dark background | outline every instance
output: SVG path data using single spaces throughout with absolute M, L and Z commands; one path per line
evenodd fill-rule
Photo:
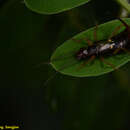
M 76 34 L 90 27 L 115 19 L 120 16 L 121 8 L 113 0 L 93 0 L 88 4 L 79 7 L 59 14 L 51 15 L 40 15 L 33 12 L 26 8 L 22 0 L 0 0 L 0 72 L 1 76 L 0 85 L 0 125 L 19 125 L 21 130 L 74 130 L 93 130 L 97 129 L 104 130 L 129 130 L 130 128 L 130 80 L 130 65 L 129 63 L 121 68 L 120 71 L 115 71 L 109 74 L 97 77 L 81 78 L 76 78 L 63 75 L 59 73 L 51 80 L 50 80 L 46 86 L 42 85 L 50 76 L 56 73 L 51 66 L 47 65 L 36 66 L 40 63 L 49 61 L 51 55 L 55 49 L 59 45 Z

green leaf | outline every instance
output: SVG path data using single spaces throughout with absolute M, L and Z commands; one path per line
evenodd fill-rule
M 38 13 L 45 14 L 53 14 L 65 11 L 73 8 L 84 4 L 88 2 L 90 0 L 25 0 L 25 3 L 28 8 Z
M 98 57 L 91 63 L 91 62 L 83 66 L 83 62 L 78 61 L 74 56 L 77 51 L 81 48 L 83 47 L 87 47 L 87 43 L 85 39 L 86 37 L 92 41 L 94 41 L 94 37 L 93 32 L 94 34 L 95 27 L 93 27 L 75 36 L 71 39 L 65 42 L 60 46 L 59 46 L 53 54 L 51 58 L 51 65 L 58 71 L 66 75 L 74 76 L 79 77 L 83 77 L 98 76 L 115 70 L 110 66 L 101 61 Z M 98 41 L 101 40 L 105 40 L 109 38 L 112 33 L 115 29 L 117 27 L 122 24 L 119 20 L 114 20 L 103 24 L 102 24 L 98 26 L 97 35 Z M 105 61 L 112 64 L 115 68 L 119 68 L 121 66 L 125 64 L 130 60 L 130 56 L 129 54 L 124 52 L 125 53 L 115 55 L 105 58 Z M 129 25 L 130 23 L 130 18 L 125 19 L 125 20 Z M 119 32 L 123 31 L 125 27 L 124 28 L 123 26 Z M 80 38 L 80 42 L 76 42 L 79 41 Z

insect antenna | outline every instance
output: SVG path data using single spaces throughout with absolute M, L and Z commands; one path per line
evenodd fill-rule
M 54 58 L 51 60 L 50 60 L 43 62 L 40 63 L 33 66 L 35 67 L 32 68 L 37 68 L 42 66 L 43 65 L 50 65 L 52 61 L 53 62 L 54 62 L 66 59 L 70 58 L 74 56 L 74 53 L 78 52 L 74 50 L 75 51 L 68 52 L 67 54 L 63 54 L 56 58 Z
M 59 69 L 51 76 L 45 81 L 42 81 L 41 85 L 39 86 L 42 87 L 42 86 L 46 87 L 50 80 L 51 81 L 57 74 L 57 72 L 58 74 L 60 70 L 61 71 L 67 68 L 68 67 L 70 67 L 79 63 L 78 61 L 74 61 L 76 62 L 72 62 L 71 64 L 66 64 Z
M 45 86 L 46 87 L 49 82 L 50 81 L 57 75 L 58 71 L 57 71 L 45 81 L 43 80 L 40 86 L 40 87 Z
M 43 65 L 50 65 L 51 62 L 49 61 L 45 61 L 47 62 L 43 62 L 35 65 L 31 68 L 38 68 L 42 66 Z

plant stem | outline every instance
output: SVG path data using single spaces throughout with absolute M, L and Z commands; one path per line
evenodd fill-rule
M 130 4 L 126 1 L 128 0 L 115 0 L 122 6 L 130 13 Z

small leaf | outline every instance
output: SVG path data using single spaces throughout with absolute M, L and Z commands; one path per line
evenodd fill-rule
M 87 43 L 85 40 L 85 38 L 87 38 L 94 42 L 94 37 L 93 35 L 95 27 L 93 27 L 75 36 L 71 39 L 65 42 L 60 46 L 59 46 L 53 54 L 51 58 L 51 65 L 58 71 L 66 75 L 69 75 L 79 77 L 83 77 L 98 76 L 115 70 L 110 66 L 100 61 L 98 57 L 91 63 L 89 63 L 84 66 L 82 66 L 83 62 L 78 61 L 74 56 L 77 51 L 81 48 L 83 47 L 87 47 Z M 98 41 L 101 40 L 107 40 L 115 29 L 117 27 L 122 24 L 119 20 L 114 20 L 100 25 L 98 26 L 97 35 Z M 115 55 L 105 58 L 105 61 L 114 65 L 114 67 L 118 68 L 123 65 L 127 63 L 130 59 L 130 54 L 124 52 L 124 53 L 119 54 Z M 130 23 L 130 18 L 125 19 L 125 20 L 129 25 Z M 119 32 L 123 31 L 125 27 L 122 27 L 120 31 Z M 80 40 L 80 42 L 75 42 L 77 41 L 76 39 Z
M 38 13 L 45 14 L 53 14 L 65 11 L 73 8 L 84 4 L 88 2 L 89 1 L 91 0 L 25 0 L 25 3 L 27 7 L 34 11 Z

